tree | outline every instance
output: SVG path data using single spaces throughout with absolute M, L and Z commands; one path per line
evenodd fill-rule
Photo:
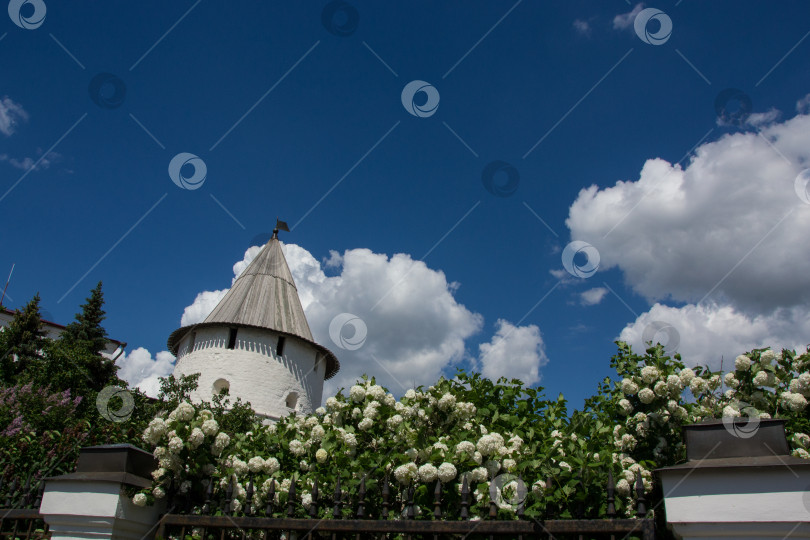
M 75 315 L 75 321 L 69 324 L 60 336 L 60 341 L 69 345 L 77 345 L 85 349 L 89 354 L 85 356 L 84 363 L 90 379 L 93 381 L 91 387 L 97 391 L 104 387 L 106 383 L 115 377 L 118 369 L 113 361 L 101 355 L 108 342 L 106 330 L 101 326 L 106 314 L 103 308 L 104 301 L 101 280 L 81 307 L 83 311 Z
M 40 297 L 38 292 L 21 311 L 17 311 L 12 320 L 0 335 L 0 377 L 7 383 L 13 383 L 22 372 L 26 371 L 29 365 L 41 358 L 41 351 L 47 342 L 42 325 L 39 309 Z
M 69 324 L 62 333 L 61 338 L 67 341 L 82 341 L 87 342 L 87 348 L 95 354 L 100 354 L 105 348 L 108 342 L 106 330 L 100 325 L 106 317 L 106 313 L 102 308 L 104 303 L 101 280 L 91 292 L 91 296 L 86 299 L 86 303 L 81 306 L 82 312 L 75 315 L 75 321 Z

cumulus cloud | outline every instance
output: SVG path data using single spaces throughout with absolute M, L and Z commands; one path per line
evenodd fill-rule
M 637 3 L 630 12 L 619 14 L 614 17 L 613 22 L 613 28 L 617 30 L 624 30 L 632 27 L 634 23 L 635 18 L 644 7 L 644 3 Z
M 761 113 L 751 113 L 746 119 L 746 123 L 756 128 L 758 128 L 776 121 L 781 115 L 781 111 L 771 107 L 767 112 Z
M 136 387 L 146 394 L 151 397 L 157 397 L 160 389 L 158 378 L 170 375 L 174 367 L 174 356 L 167 351 L 160 351 L 153 357 L 147 349 L 140 347 L 118 358 L 115 364 L 119 366 L 118 376 L 125 381 L 132 387 Z
M 599 287 L 595 288 L 589 289 L 580 294 L 580 301 L 583 305 L 587 305 L 587 306 L 599 304 L 602 300 L 608 291 L 608 289 L 603 287 Z
M 539 369 L 548 362 L 544 343 L 539 328 L 535 325 L 517 327 L 505 320 L 499 319 L 496 324 L 497 330 L 491 341 L 479 345 L 480 355 L 477 364 L 483 375 L 496 381 L 500 376 L 509 379 L 516 378 L 529 385 L 535 384 L 540 381 Z
M 192 304 L 186 307 L 181 317 L 181 326 L 185 326 L 200 323 L 206 318 L 226 294 L 228 289 L 223 290 L 203 291 L 197 294 Z
M 810 92 L 801 99 L 797 100 L 796 107 L 796 111 L 801 114 L 805 114 L 810 113 Z
M 4 96 L 0 101 L 0 130 L 4 135 L 9 136 L 13 134 L 20 123 L 28 120 L 28 114 L 20 104 L 16 103 L 7 96 Z
M 658 321 L 667 323 L 675 329 L 679 338 L 677 346 L 672 352 L 678 352 L 689 366 L 707 365 L 714 369 L 720 369 L 721 357 L 724 361 L 723 367 L 727 371 L 736 356 L 754 348 L 772 347 L 777 350 L 781 347 L 804 352 L 810 341 L 810 319 L 805 308 L 797 306 L 790 308 L 780 308 L 768 314 L 752 316 L 743 313 L 728 305 L 697 305 L 691 304 L 677 308 L 656 303 L 652 308 L 622 330 L 618 339 L 630 344 L 636 352 L 643 352 L 646 348 L 642 337 L 649 326 Z M 666 342 L 667 336 L 661 335 L 655 338 Z M 667 343 L 666 350 L 671 350 L 673 344 Z
M 798 173 L 810 163 L 810 116 L 800 115 L 778 124 L 769 119 L 758 133 L 732 133 L 698 147 L 692 160 L 683 168 L 658 158 L 646 161 L 637 180 L 620 181 L 604 189 L 594 185 L 582 190 L 570 208 L 567 223 L 573 238 L 586 240 L 600 252 L 600 271 L 616 267 L 623 272 L 627 286 L 650 302 L 652 307 L 621 331 L 619 338 L 632 344 L 636 350 L 643 350 L 642 337 L 646 328 L 656 321 L 668 323 L 680 333 L 679 351 L 690 365 L 707 364 L 718 369 L 721 357 L 730 359 L 749 349 L 767 346 L 804 349 L 810 339 L 810 253 L 806 248 L 805 232 L 810 228 L 810 206 L 797 196 L 794 185 Z M 686 303 L 680 307 L 668 307 L 666 301 Z
M 695 155 L 685 169 L 658 158 L 646 161 L 637 180 L 619 181 L 613 187 L 600 188 L 594 185 L 582 190 L 570 208 L 566 222 L 572 238 L 585 240 L 599 250 L 601 271 L 616 267 L 623 271 L 627 285 L 651 302 L 668 299 L 692 303 L 709 300 L 755 314 L 769 312 L 777 308 L 806 305 L 810 302 L 810 251 L 806 250 L 806 232 L 810 227 L 810 207 L 795 194 L 794 179 L 810 160 L 810 116 L 800 115 L 784 122 L 772 124 L 755 133 L 732 133 L 698 147 Z
M 591 28 L 589 22 L 581 19 L 576 19 L 573 23 L 574 28 L 578 34 L 586 36 L 590 36 L 591 32 Z
M 305 249 L 294 244 L 281 244 L 294 279 L 315 341 L 331 349 L 339 357 L 341 368 L 337 375 L 325 384 L 324 396 L 332 395 L 338 388 L 350 386 L 363 374 L 371 375 L 399 395 L 412 386 L 433 383 L 445 369 L 463 360 L 477 362 L 489 375 L 516 377 L 530 383 L 539 380 L 538 369 L 547 361 L 538 327 L 516 327 L 505 321 L 498 321 L 497 332 L 480 361 L 466 352 L 466 341 L 481 330 L 484 318 L 457 302 L 453 296 L 459 285 L 448 281 L 442 271 L 435 270 L 405 254 L 389 256 L 364 249 L 347 250 L 342 254 L 333 251 L 322 264 Z M 330 336 L 330 325 L 336 316 L 348 312 L 362 320 L 367 332 L 365 341 L 355 351 L 340 347 L 340 335 Z M 227 290 L 202 292 L 184 312 L 182 325 L 202 322 Z M 244 258 L 233 266 L 235 280 L 259 252 L 259 246 L 247 250 Z M 338 275 L 326 276 L 323 267 L 339 269 Z M 507 363 L 502 349 L 512 359 Z M 492 345 L 503 340 L 503 345 Z

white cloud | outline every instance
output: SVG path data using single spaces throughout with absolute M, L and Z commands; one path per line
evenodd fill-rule
M 14 102 L 7 95 L 0 100 L 0 131 L 7 136 L 12 135 L 21 121 L 24 122 L 28 120 L 28 114 L 20 104 Z
M 602 300 L 608 291 L 608 289 L 603 287 L 596 287 L 598 288 L 593 288 L 580 293 L 580 300 L 582 304 L 587 306 L 599 304 Z
M 600 271 L 616 267 L 623 270 L 627 284 L 650 302 L 670 299 L 686 302 L 699 302 L 709 293 L 708 300 L 729 304 L 748 313 L 767 313 L 777 308 L 810 304 L 810 251 L 806 250 L 806 231 L 810 229 L 810 207 L 798 198 L 793 187 L 796 176 L 810 161 L 810 116 L 800 115 L 784 122 L 769 125 L 758 133 L 734 133 L 698 147 L 695 156 L 685 169 L 661 159 L 648 159 L 637 181 L 618 181 L 614 186 L 601 189 L 594 185 L 582 190 L 570 208 L 566 223 L 573 238 L 582 239 L 596 247 L 600 254 Z
M 591 32 L 591 28 L 589 22 L 581 19 L 575 19 L 573 24 L 574 29 L 581 35 L 590 36 Z
M 206 291 L 200 292 L 195 298 L 192 304 L 186 307 L 181 317 L 181 326 L 186 326 L 202 322 L 211 312 L 228 291 L 228 289 L 222 289 L 224 290 Z
M 340 386 L 349 386 L 364 373 L 375 376 L 380 383 L 399 393 L 415 384 L 430 384 L 436 381 L 444 368 L 465 358 L 465 340 L 480 330 L 484 319 L 457 302 L 453 294 L 458 285 L 447 281 L 443 272 L 428 268 L 422 261 L 414 261 L 408 254 L 397 254 L 391 257 L 364 249 L 348 250 L 341 255 L 332 252 L 324 265 L 340 269 L 339 275 L 330 277 L 325 274 L 321 264 L 306 250 L 294 244 L 283 244 L 283 250 L 298 290 L 315 341 L 331 349 L 341 361 L 341 368 L 337 375 L 325 385 L 324 396 L 332 395 Z M 357 315 L 366 323 L 368 333 L 362 348 L 353 351 L 341 349 L 329 337 L 329 326 L 334 316 L 347 312 Z M 185 309 L 181 324 L 192 324 L 203 320 L 228 290 L 200 292 L 192 305 Z M 260 250 L 257 246 L 246 251 L 244 259 L 234 265 L 234 279 L 246 268 Z
M 781 111 L 771 107 L 767 112 L 761 113 L 751 113 L 746 119 L 746 123 L 756 128 L 758 128 L 772 123 L 778 119 L 781 115 Z
M 706 364 L 718 369 L 721 356 L 728 360 L 749 349 L 767 346 L 804 349 L 810 339 L 810 253 L 806 248 L 805 232 L 810 228 L 810 207 L 795 194 L 794 181 L 798 173 L 810 163 L 810 116 L 800 115 L 783 122 L 764 125 L 758 133 L 734 133 L 700 146 L 685 169 L 661 159 L 647 159 L 636 181 L 620 181 L 611 187 L 591 186 L 582 190 L 570 208 L 567 223 L 572 237 L 592 243 L 600 252 L 600 271 L 616 267 L 623 272 L 627 285 L 654 305 L 621 332 L 620 339 L 631 343 L 636 351 L 643 351 L 642 336 L 649 325 L 658 320 L 672 325 L 680 335 L 678 350 L 689 365 Z M 670 300 L 688 303 L 682 307 L 669 307 L 659 302 Z
M 670 307 L 656 303 L 652 308 L 623 329 L 618 339 L 629 343 L 635 352 L 643 353 L 647 346 L 641 341 L 645 330 L 654 321 L 665 322 L 675 328 L 679 337 L 678 345 L 672 352 L 680 353 L 684 362 L 690 366 L 708 365 L 713 369 L 719 369 L 722 357 L 724 370 L 728 370 L 736 356 L 754 348 L 772 347 L 777 350 L 782 347 L 804 352 L 810 340 L 810 319 L 805 308 L 797 306 L 792 308 L 781 308 L 768 315 L 748 316 L 729 306 L 690 304 L 680 308 Z M 667 340 L 664 334 L 655 339 Z M 672 343 L 665 346 L 669 351 Z
M 517 327 L 505 320 L 499 319 L 496 324 L 497 328 L 495 335 L 489 343 L 480 343 L 479 348 L 480 354 L 477 364 L 483 375 L 493 380 L 503 377 L 520 379 L 524 384 L 531 385 L 540 381 L 539 369 L 548 362 L 544 343 L 539 328 L 535 325 Z
M 801 114 L 805 114 L 810 113 L 810 92 L 796 102 L 796 111 Z
M 613 28 L 617 30 L 624 30 L 632 27 L 636 16 L 644 7 L 644 3 L 639 3 L 629 12 L 616 15 L 613 20 Z
M 35 159 L 30 157 L 19 159 L 11 157 L 6 154 L 0 154 L 0 161 L 7 161 L 16 168 L 27 171 L 32 168 L 37 171 L 49 168 L 52 164 L 61 161 L 62 155 L 56 152 L 50 152 L 44 157 Z M 42 155 L 42 149 L 37 149 L 38 155 Z
M 157 397 L 160 389 L 158 378 L 169 376 L 173 372 L 175 357 L 167 351 L 158 352 L 154 358 L 147 349 L 140 347 L 119 357 L 116 363 L 119 367 L 118 376 L 125 381 L 132 387 L 136 387 L 146 394 L 151 397 Z
M 465 347 L 466 340 L 480 331 L 484 318 L 456 302 L 454 294 L 460 284 L 447 281 L 443 272 L 435 270 L 405 254 L 397 254 L 391 257 L 364 249 L 347 250 L 342 255 L 332 251 L 322 265 L 306 249 L 294 244 L 281 244 L 292 274 L 315 341 L 332 350 L 341 361 L 341 369 L 333 379 L 325 383 L 324 396 L 334 395 L 338 388 L 351 386 L 363 373 L 369 375 L 398 395 L 411 387 L 435 382 L 445 368 L 466 359 L 477 365 L 484 375 L 496 379 L 501 376 L 518 378 L 531 385 L 540 380 L 539 368 L 548 362 L 539 328 L 535 325 L 516 327 L 503 319 L 497 321 L 495 334 L 490 341 L 479 346 L 480 357 L 471 357 Z M 340 313 L 351 313 L 363 320 L 367 328 L 367 338 L 358 350 L 344 350 L 332 340 L 329 334 L 330 323 Z M 202 322 L 229 289 L 199 292 L 192 305 L 184 309 L 181 325 Z M 260 248 L 255 246 L 247 250 L 243 259 L 233 265 L 234 281 L 258 254 Z M 339 274 L 331 277 L 324 274 L 323 267 L 338 268 Z

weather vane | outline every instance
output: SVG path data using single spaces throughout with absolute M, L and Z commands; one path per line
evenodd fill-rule
M 278 234 L 279 230 L 284 230 L 282 231 L 290 232 L 290 230 L 286 222 L 282 221 L 277 218 L 277 221 L 276 226 L 273 231 L 273 235 L 272 238 L 278 239 Z

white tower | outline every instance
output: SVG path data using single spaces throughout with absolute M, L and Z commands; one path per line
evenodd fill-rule
M 224 388 L 232 399 L 239 397 L 250 403 L 256 412 L 272 420 L 288 415 L 292 411 L 308 413 L 320 406 L 324 381 L 337 373 L 340 363 L 331 351 L 314 342 L 295 285 L 278 240 L 278 229 L 274 229 L 272 237 L 241 275 L 204 322 L 180 328 L 172 333 L 168 340 L 168 348 L 177 358 L 174 373 L 175 377 L 200 373 L 197 390 L 191 396 L 194 401 L 209 400 Z

